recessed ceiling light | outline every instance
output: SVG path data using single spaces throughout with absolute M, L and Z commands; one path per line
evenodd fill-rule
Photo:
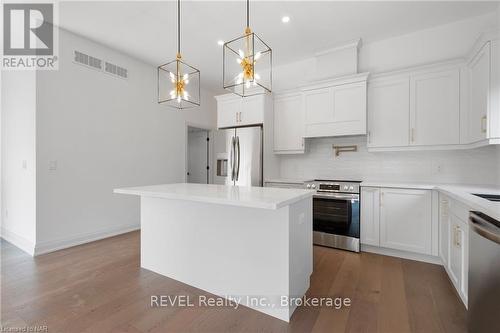
M 290 17 L 288 16 L 283 16 L 281 20 L 282 20 L 283 23 L 288 23 L 290 21 Z
M 222 40 L 218 40 L 217 43 L 219 46 L 223 46 L 224 45 L 224 41 Z

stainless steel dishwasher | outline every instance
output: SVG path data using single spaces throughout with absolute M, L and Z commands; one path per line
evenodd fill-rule
M 469 264 L 468 317 L 469 333 L 477 333 L 500 332 L 500 320 L 499 316 L 500 302 L 500 222 L 486 215 L 479 212 L 471 212 L 469 219 L 470 230 L 469 249 Z

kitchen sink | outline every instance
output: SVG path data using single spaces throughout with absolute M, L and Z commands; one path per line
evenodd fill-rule
M 474 194 L 473 192 L 473 195 L 483 198 L 487 200 L 496 202 L 500 202 L 500 195 L 490 194 Z

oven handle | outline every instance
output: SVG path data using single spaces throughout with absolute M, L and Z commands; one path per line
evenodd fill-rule
M 315 194 L 314 193 L 313 198 L 333 199 L 340 200 L 348 200 L 359 201 L 359 194 Z

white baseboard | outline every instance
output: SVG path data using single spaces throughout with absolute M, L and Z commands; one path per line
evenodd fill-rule
M 88 233 L 51 241 L 37 243 L 34 249 L 34 255 L 36 256 L 79 245 L 95 241 L 102 239 L 111 237 L 140 229 L 140 225 L 138 224 L 136 225 L 121 227 L 110 228 L 96 232 Z
M 1 229 L 1 233 L 0 237 L 4 239 L 6 241 L 17 247 L 22 250 L 28 254 L 32 256 L 34 256 L 35 250 L 35 244 L 29 240 L 17 234 L 2 227 Z
M 377 254 L 395 257 L 412 260 L 441 265 L 443 265 L 441 258 L 437 256 L 428 255 L 415 253 L 404 251 L 391 249 L 369 245 L 361 244 L 361 251 L 364 252 L 376 253 Z

